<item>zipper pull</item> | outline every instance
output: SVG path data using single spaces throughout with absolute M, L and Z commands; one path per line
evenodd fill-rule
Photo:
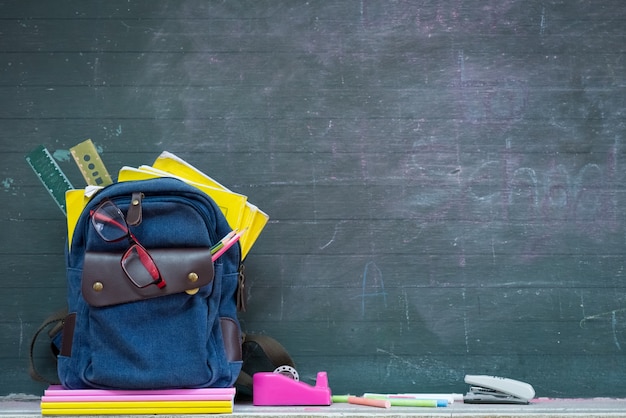
M 247 292 L 245 286 L 245 277 L 244 272 L 245 266 L 241 263 L 238 270 L 239 274 L 238 275 L 238 282 L 236 299 L 237 309 L 238 312 L 246 312 L 246 306 Z

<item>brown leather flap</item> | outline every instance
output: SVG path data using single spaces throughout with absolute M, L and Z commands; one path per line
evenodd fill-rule
M 82 293 L 85 300 L 92 306 L 100 307 L 135 301 L 188 291 L 192 295 L 196 289 L 211 283 L 214 277 L 214 268 L 211 259 L 210 248 L 185 248 L 181 249 L 150 249 L 149 252 L 166 283 L 165 287 L 159 289 L 155 284 L 142 288 L 135 286 L 122 269 L 121 264 L 122 253 L 86 252 L 84 261 L 82 281 Z

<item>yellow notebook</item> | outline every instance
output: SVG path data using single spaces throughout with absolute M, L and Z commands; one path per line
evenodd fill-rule
M 240 243 L 242 250 L 242 258 L 245 258 L 248 253 L 270 218 L 266 213 L 262 211 L 256 206 L 248 203 L 244 212 L 245 216 L 244 227 L 247 228 L 246 233 L 240 238 Z
M 227 414 L 233 412 L 233 401 L 224 400 L 222 401 L 88 401 L 66 402 L 41 402 L 41 415 L 128 415 L 151 414 Z
M 87 401 L 75 402 L 41 402 L 41 413 L 43 416 L 54 415 L 124 415 L 147 414 L 224 414 L 233 412 L 233 401 L 138 401 L 118 402 L 114 401 L 94 402 Z
M 42 402 L 40 407 L 47 410 L 64 409 L 81 409 L 85 408 L 92 409 L 136 409 L 149 407 L 152 408 L 204 408 L 208 409 L 215 408 L 232 408 L 233 401 L 229 400 L 207 400 L 209 401 L 197 400 L 160 401 L 96 401 Z
M 164 151 L 157 158 L 153 164 L 152 167 L 190 180 L 197 183 L 209 185 L 212 187 L 221 188 L 226 191 L 231 192 L 227 188 L 189 163 L 170 152 Z M 231 227 L 241 230 L 247 229 L 246 233 L 241 238 L 240 243 L 242 250 L 242 258 L 245 258 L 263 229 L 269 220 L 269 216 L 254 205 L 247 201 L 242 221 L 236 226 L 231 225 Z
M 220 188 L 224 190 L 228 190 L 227 188 L 197 168 L 172 153 L 164 150 L 157 158 L 152 165 L 152 167 L 186 178 L 192 181 L 213 187 Z
M 241 229 L 242 221 L 244 217 L 244 213 L 247 203 L 247 196 L 233 192 L 215 182 L 208 182 L 204 183 L 196 180 L 150 166 L 146 165 L 140 165 L 138 170 L 164 177 L 171 177 L 179 179 L 198 188 L 211 196 L 218 205 L 226 217 L 228 222 L 232 229 Z
M 68 248 L 71 248 L 71 242 L 76 224 L 84 208 L 95 193 L 103 187 L 95 186 L 88 186 L 84 189 L 78 189 L 68 190 L 65 195 L 66 205 L 66 216 L 68 243 Z
M 223 408 L 225 409 L 217 408 L 210 409 L 202 408 L 173 408 L 147 407 L 142 409 L 91 409 L 87 408 L 83 409 L 70 409 L 44 410 L 40 411 L 42 416 L 80 416 L 95 415 L 99 416 L 106 415 L 134 415 L 139 414 L 146 415 L 150 415 L 203 414 L 232 414 L 233 409 Z
M 118 174 L 118 182 L 142 180 L 161 177 L 168 177 L 177 178 L 199 189 L 209 195 L 216 203 L 226 218 L 232 229 L 237 228 L 240 222 L 247 199 L 245 195 L 238 194 L 220 189 L 215 188 L 169 173 L 152 169 L 143 166 L 139 168 L 123 167 Z
M 147 415 L 173 415 L 182 414 L 186 415 L 191 414 L 232 414 L 233 410 L 231 409 L 221 409 L 217 408 L 209 410 L 202 408 L 188 408 L 184 409 L 170 408 L 147 408 L 143 409 L 94 409 L 42 410 L 41 415 L 44 416 L 83 416 L 94 415 L 98 416 L 109 415 L 134 415 L 138 414 Z
M 217 203 L 232 229 L 247 230 L 240 240 L 243 260 L 246 256 L 269 220 L 269 216 L 247 200 L 247 196 L 233 192 L 195 167 L 171 153 L 164 150 L 155 161 L 153 166 L 143 165 L 137 168 L 129 167 L 123 167 L 118 173 L 118 182 L 127 181 L 142 180 L 160 177 L 171 177 L 178 178 L 208 194 Z M 68 245 L 70 246 L 76 224 L 84 208 L 95 192 L 101 188 L 89 186 L 85 189 L 78 189 L 66 191 L 66 197 Z

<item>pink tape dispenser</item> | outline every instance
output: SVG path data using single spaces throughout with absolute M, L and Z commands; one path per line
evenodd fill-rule
M 331 390 L 328 386 L 327 372 L 318 372 L 315 386 L 312 386 L 279 373 L 269 372 L 260 372 L 253 375 L 253 404 L 257 406 L 294 406 L 317 405 L 331 405 Z

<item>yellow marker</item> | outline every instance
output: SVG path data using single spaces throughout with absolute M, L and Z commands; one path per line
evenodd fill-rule
M 88 185 L 95 186 L 105 186 L 112 184 L 112 180 L 91 139 L 89 139 L 69 149 L 84 178 Z

